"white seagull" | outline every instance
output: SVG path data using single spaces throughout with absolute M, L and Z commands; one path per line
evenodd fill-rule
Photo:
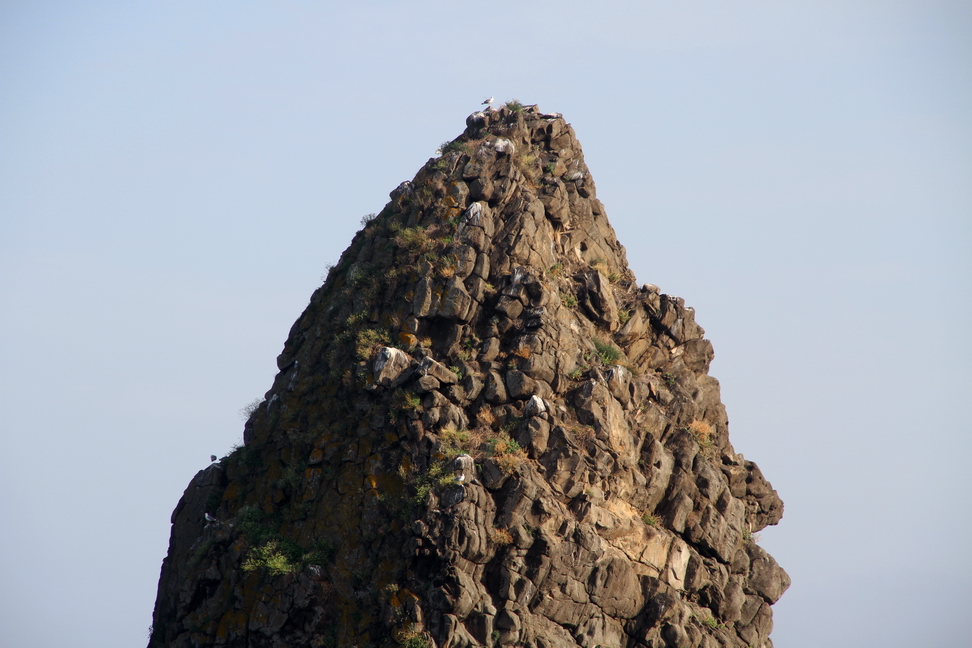
M 491 106 L 494 100 L 493 96 L 488 97 L 490 98 L 485 99 L 482 103 L 482 105 Z
M 216 522 L 217 520 L 216 518 L 211 515 L 207 512 L 204 512 L 204 519 L 209 523 Z

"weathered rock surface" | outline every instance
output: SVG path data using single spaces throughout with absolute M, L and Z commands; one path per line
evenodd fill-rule
M 789 577 L 751 536 L 782 518 L 782 503 L 756 465 L 733 452 L 717 380 L 706 375 L 713 352 L 690 307 L 650 285 L 637 286 L 607 218 L 571 127 L 559 116 L 515 106 L 469 116 L 466 132 L 391 194 L 392 200 L 355 238 L 295 324 L 278 359 L 280 373 L 244 428 L 244 446 L 195 476 L 174 513 L 169 552 L 163 564 L 150 646 L 394 646 L 460 648 L 473 646 L 703 648 L 770 647 L 771 606 L 789 586 Z

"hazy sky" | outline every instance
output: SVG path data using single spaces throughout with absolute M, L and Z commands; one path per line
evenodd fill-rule
M 562 112 L 578 133 L 599 192 L 638 279 L 686 299 L 716 348 L 711 374 L 721 381 L 735 449 L 758 463 L 786 502 L 784 520 L 759 539 L 794 579 L 774 611 L 776 648 L 966 646 L 972 598 L 972 430 L 967 413 L 972 398 L 972 3 L 929 0 L 642 0 L 635 2 L 510 2 L 84 1 L 4 0 L 0 5 L 0 584 L 0 644 L 5 648 L 126 648 L 145 645 L 173 508 L 194 473 L 241 440 L 239 409 L 269 389 L 287 331 L 367 213 L 380 211 L 391 189 L 414 174 L 488 94 Z

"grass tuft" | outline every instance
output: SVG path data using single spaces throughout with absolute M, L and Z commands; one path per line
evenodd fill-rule
M 598 356 L 605 365 L 612 365 L 617 363 L 622 356 L 622 352 L 610 342 L 596 338 L 592 340 Z
M 713 438 L 712 440 L 713 428 L 709 423 L 701 420 L 695 420 L 688 427 L 688 431 L 692 434 L 701 449 L 708 450 L 713 447 Z

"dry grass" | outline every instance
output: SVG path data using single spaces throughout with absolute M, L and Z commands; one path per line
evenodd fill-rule
M 496 421 L 496 417 L 490 406 L 484 406 L 477 412 L 476 417 L 479 426 L 485 428 L 491 428 Z
M 707 450 L 713 447 L 713 441 L 712 437 L 713 429 L 709 423 L 701 420 L 695 420 L 688 427 L 689 432 L 691 432 L 702 450 Z
M 494 460 L 505 474 L 510 475 L 516 472 L 519 468 L 528 458 L 526 453 L 516 441 L 510 438 L 505 433 L 492 439 L 490 445 L 490 454 Z
M 584 427 L 574 428 L 573 430 L 575 437 L 580 444 L 587 447 L 596 437 L 596 430 L 591 426 L 582 426 Z
M 609 268 L 607 263 L 604 259 L 596 258 L 588 265 L 593 269 L 597 270 L 605 275 L 609 275 Z
M 442 430 L 439 435 L 442 445 L 443 454 L 450 459 L 460 454 L 468 454 L 475 459 L 480 459 L 483 455 L 482 447 L 487 440 L 487 431 L 480 429 L 457 429 L 451 425 Z
M 358 332 L 355 347 L 356 355 L 359 360 L 367 360 L 379 346 L 385 346 L 390 344 L 390 338 L 387 331 L 371 328 L 366 328 Z
M 522 346 L 513 351 L 513 354 L 523 359 L 529 359 L 531 353 L 531 349 L 526 346 Z
M 498 545 L 510 545 L 513 541 L 512 536 L 508 530 L 496 527 L 490 529 L 488 533 L 491 541 Z
M 394 238 L 395 244 L 401 248 L 404 248 L 416 253 L 426 252 L 432 248 L 433 243 L 426 231 L 418 227 L 409 227 L 399 230 Z

